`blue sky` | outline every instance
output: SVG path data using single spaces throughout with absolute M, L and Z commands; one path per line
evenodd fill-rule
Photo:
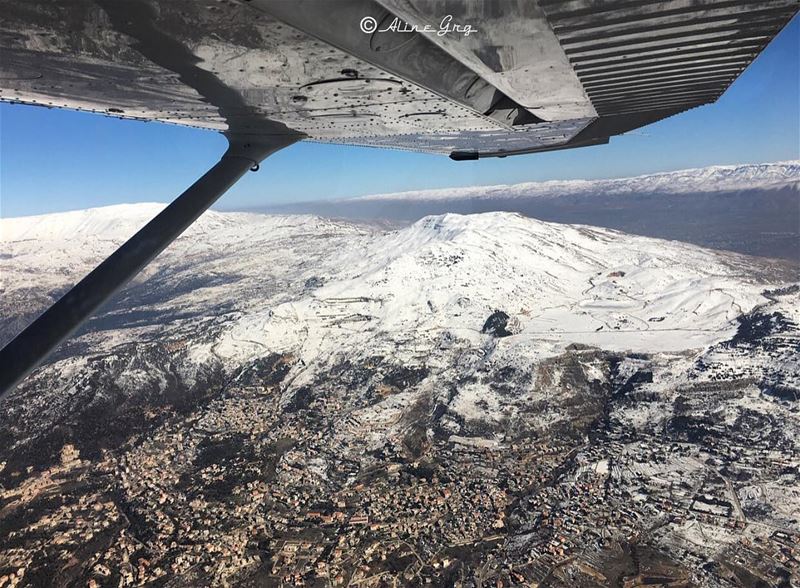
M 270 157 L 256 174 L 249 174 L 216 204 L 217 209 L 238 209 L 275 203 L 345 197 L 415 189 L 508 183 L 554 179 L 609 178 L 708 165 L 761 162 L 800 158 L 800 20 L 796 17 L 716 104 L 696 109 L 612 140 L 609 145 L 551 153 L 454 163 L 446 157 L 386 150 L 306 143 L 296 144 Z M 140 201 L 170 201 L 217 160 L 227 144 L 218 133 L 161 124 L 119 120 L 95 115 L 2 103 L 0 107 L 0 215 L 7 217 Z

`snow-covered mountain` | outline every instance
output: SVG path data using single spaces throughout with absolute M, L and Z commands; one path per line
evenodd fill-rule
M 308 345 L 312 355 L 332 352 L 315 342 L 326 339 L 330 348 L 357 345 L 356 341 L 332 340 L 326 332 L 332 324 L 357 323 L 365 327 L 341 336 L 365 339 L 364 333 L 381 332 L 388 343 L 414 332 L 419 340 L 435 340 L 444 329 L 471 338 L 495 308 L 501 307 L 518 322 L 516 341 L 535 338 L 537 348 L 557 353 L 574 341 L 612 349 L 650 351 L 701 348 L 733 333 L 737 316 L 766 301 L 758 285 L 733 261 L 738 259 L 684 244 L 621 234 L 615 231 L 542 222 L 503 212 L 468 216 L 449 214 L 427 218 L 396 232 L 373 231 L 316 217 L 281 217 L 212 211 L 207 213 L 137 281 L 170 269 L 164 280 L 190 283 L 210 274 L 236 276 L 235 284 L 220 286 L 220 290 L 190 289 L 168 303 L 200 307 L 212 295 L 248 313 L 228 325 L 222 342 L 214 342 L 215 349 L 234 355 L 293 348 L 299 354 Z M 4 296 L 35 288 L 58 289 L 88 270 L 161 209 L 161 204 L 140 204 L 0 220 L 0 233 L 7 253 L 1 264 Z M 236 299 L 240 291 L 255 286 L 262 276 L 253 269 L 278 266 L 285 273 L 282 279 L 303 282 L 314 277 L 314 285 L 281 305 L 274 300 Z M 287 267 L 281 245 L 288 241 L 299 248 L 302 235 L 342 238 L 346 241 L 312 270 L 308 261 Z
M 566 587 L 593 569 L 618 579 L 656 572 L 661 581 L 714 587 L 724 570 L 690 563 L 712 561 L 738 566 L 757 543 L 767 554 L 782 553 L 773 529 L 799 534 L 800 376 L 800 293 L 795 266 L 594 227 L 544 222 L 509 213 L 431 215 L 398 231 L 318 217 L 209 212 L 162 254 L 74 338 L 0 405 L 0 573 L 22 567 L 34 578 L 63 574 L 70 581 L 145 584 L 170 573 L 174 585 L 271 585 L 300 575 L 311 583 L 322 577 L 405 583 L 410 572 L 434 584 L 478 585 L 491 572 L 506 585 L 557 579 Z M 0 341 L 8 338 L 161 209 L 148 203 L 0 221 Z M 759 574 L 784 574 L 779 563 L 759 564 Z M 636 561 L 626 559 L 633 536 L 638 537 Z M 375 554 L 355 567 L 347 554 Z M 86 543 L 97 557 L 81 556 Z
M 439 200 L 472 198 L 489 199 L 497 197 L 542 198 L 555 198 L 567 196 L 594 195 L 637 195 L 654 193 L 673 194 L 692 194 L 712 192 L 727 192 L 756 189 L 766 189 L 788 186 L 797 187 L 800 183 L 800 160 L 770 163 L 720 166 L 682 170 L 624 178 L 589 180 L 558 180 L 502 185 L 462 187 L 369 195 L 351 199 L 355 201 L 390 200 Z

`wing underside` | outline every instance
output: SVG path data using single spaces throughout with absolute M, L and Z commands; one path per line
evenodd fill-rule
M 604 143 L 612 136 L 717 99 L 798 10 L 796 0 L 739 1 L 721 0 L 608 1 L 570 0 L 455 2 L 444 0 L 121 0 L 1 0 L 0 5 L 0 97 L 5 101 L 90 111 L 115 116 L 253 134 L 273 132 L 273 120 L 316 141 L 394 148 L 448 154 L 457 159 L 515 154 Z M 469 25 L 475 30 L 466 35 L 456 31 L 439 34 L 446 16 L 448 24 Z M 365 17 L 378 25 L 372 33 L 361 29 Z

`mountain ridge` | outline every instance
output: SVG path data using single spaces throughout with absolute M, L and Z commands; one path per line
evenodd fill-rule
M 756 164 L 722 165 L 686 169 L 620 178 L 588 180 L 549 180 L 538 182 L 461 187 L 374 194 L 338 200 L 338 202 L 349 202 L 396 199 L 419 199 L 490 198 L 494 196 L 539 197 L 554 197 L 598 191 L 609 194 L 639 193 L 665 191 L 670 193 L 715 192 L 800 184 L 800 160 Z
M 543 307 L 521 323 L 532 332 L 552 331 L 556 340 L 564 339 L 569 331 L 581 332 L 582 342 L 617 348 L 615 330 L 631 328 L 642 331 L 639 346 L 673 349 L 693 338 L 698 348 L 711 343 L 716 335 L 701 334 L 707 328 L 730 336 L 735 314 L 727 299 L 734 300 L 739 313 L 765 301 L 755 289 L 737 281 L 735 266 L 753 263 L 684 243 L 659 240 L 586 225 L 552 223 L 505 212 L 464 215 L 450 213 L 426 217 L 398 231 L 379 231 L 312 216 L 280 216 L 209 211 L 162 256 L 168 261 L 187 248 L 199 259 L 214 257 L 213 248 L 251 248 L 250 239 L 297 238 L 304 233 L 339 234 L 349 245 L 327 261 L 322 283 L 291 302 L 283 319 L 281 306 L 270 306 L 253 320 L 272 334 L 283 329 L 286 335 L 298 332 L 304 316 L 331 315 L 353 316 L 380 329 L 417 329 L 429 319 L 419 317 L 440 314 L 438 321 L 470 316 L 477 330 L 491 311 L 492 300 L 501 300 L 517 314 L 533 304 Z M 5 292 L 21 288 L 37 268 L 47 276 L 86 271 L 158 210 L 157 203 L 119 206 L 2 221 L 11 258 L 0 262 L 6 267 Z M 669 312 L 693 297 L 707 311 L 701 318 Z M 261 334 L 246 331 L 237 335 L 240 340 L 259 341 L 256 350 L 268 345 Z M 157 263 L 134 281 L 138 284 L 160 271 Z M 328 300 L 350 299 L 346 312 Z M 359 301 L 366 291 L 382 302 Z M 187 265 L 181 271 L 189 281 L 195 266 Z M 243 262 L 231 257 L 227 273 Z M 177 300 L 191 305 L 190 291 Z M 452 299 L 459 290 L 469 303 Z M 660 307 L 668 316 L 656 325 Z M 270 257 L 251 252 L 251 261 Z M 570 324 L 570 329 L 553 328 L 549 325 Z M 240 344 L 227 345 L 233 355 Z M 68 254 L 78 248 L 80 256 Z M 571 343 L 567 338 L 557 348 Z M 638 340 L 631 333 L 626 340 Z

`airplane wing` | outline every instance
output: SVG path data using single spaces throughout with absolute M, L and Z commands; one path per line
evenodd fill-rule
M 1 0 L 0 5 L 0 95 L 3 100 L 228 131 L 233 129 L 261 132 L 274 120 L 314 141 L 393 148 L 447 154 L 456 159 L 500 156 L 605 143 L 610 137 L 716 100 L 798 10 L 797 0 L 641 0 L 541 0 L 537 1 L 361 0 Z
M 11 390 L 90 315 L 169 244 L 240 177 L 274 151 L 302 139 L 446 154 L 457 161 L 602 144 L 611 137 L 717 99 L 799 9 L 797 0 L 482 0 L 0 0 L 0 100 L 219 130 L 229 139 L 229 148 L 216 165 L 0 351 L 0 396 Z

